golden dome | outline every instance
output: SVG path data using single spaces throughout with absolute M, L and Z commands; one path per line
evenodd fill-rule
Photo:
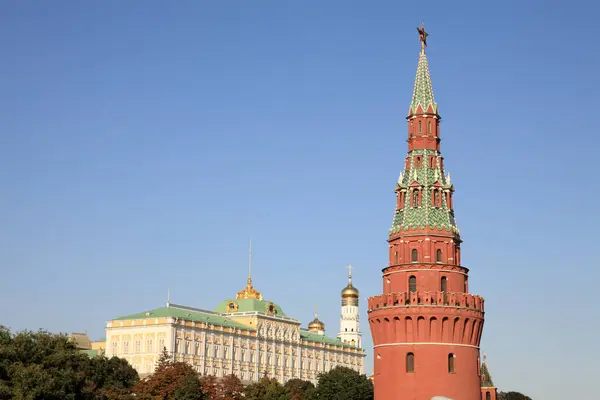
M 308 327 L 309 331 L 325 331 L 325 326 L 323 322 L 319 320 L 317 316 L 316 315 L 313 321 L 309 323 Z
M 255 299 L 262 300 L 263 298 L 262 294 L 253 287 L 251 277 L 249 276 L 248 278 L 246 287 L 244 289 L 237 293 L 236 298 L 237 299 Z
M 341 291 L 341 294 L 342 298 L 359 298 L 360 293 L 359 290 L 354 287 L 350 281 L 347 286 Z

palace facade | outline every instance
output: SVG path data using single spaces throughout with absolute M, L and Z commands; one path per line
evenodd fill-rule
M 124 358 L 143 376 L 153 373 L 159 357 L 164 348 L 176 361 L 188 362 L 202 375 L 214 375 L 218 377 L 234 374 L 245 383 L 257 382 L 264 374 L 283 383 L 292 378 L 298 378 L 316 383 L 319 374 L 338 366 L 346 366 L 363 374 L 365 353 L 361 346 L 358 313 L 358 290 L 353 286 L 350 274 L 348 284 L 342 291 L 342 321 L 338 337 L 332 338 L 325 335 L 325 325 L 315 316 L 306 329 L 302 328 L 299 320 L 286 315 L 280 306 L 264 299 L 261 293 L 255 289 L 249 275 L 246 287 L 233 298 L 223 301 L 212 311 L 169 303 L 162 307 L 110 320 L 106 325 L 106 355 Z

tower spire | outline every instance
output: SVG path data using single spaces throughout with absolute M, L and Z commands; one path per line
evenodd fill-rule
M 419 114 L 438 114 L 437 103 L 435 102 L 426 54 L 425 49 L 427 46 L 427 36 L 429 36 L 425 29 L 423 24 L 421 28 L 417 28 L 419 35 L 419 40 L 421 43 L 421 50 L 418 63 L 412 99 L 409 111 L 409 118 L 414 115 Z
M 252 243 L 251 239 L 249 243 L 248 266 L 248 275 L 246 287 L 244 289 L 237 293 L 236 298 L 239 299 L 245 299 L 254 298 L 260 300 L 263 298 L 261 293 L 253 287 L 251 274 L 252 254 Z
M 353 269 L 352 265 L 348 265 L 347 267 L 348 271 L 348 282 L 350 286 L 352 283 L 352 267 Z

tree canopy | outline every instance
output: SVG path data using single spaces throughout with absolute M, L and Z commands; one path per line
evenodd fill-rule
M 361 374 L 356 371 L 346 367 L 336 367 L 328 372 L 320 375 L 316 389 L 316 397 L 320 399 L 335 400 L 372 400 L 374 396 L 373 391 L 373 385 L 366 375 Z
M 531 398 L 523 394 L 518 392 L 511 391 L 509 392 L 499 392 L 497 396 L 498 400 L 532 400 Z
M 131 389 L 138 380 L 138 374 L 126 361 L 116 358 L 97 357 L 91 358 L 79 351 L 65 334 L 53 334 L 42 330 L 35 332 L 25 330 L 14 335 L 5 326 L 0 326 L 0 399 L 32 400 L 43 399 L 53 400 L 64 399 L 124 399 L 131 394 Z

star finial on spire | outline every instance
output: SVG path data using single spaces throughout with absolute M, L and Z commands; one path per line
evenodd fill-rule
M 419 34 L 419 40 L 421 43 L 421 50 L 423 54 L 425 51 L 425 47 L 427 47 L 427 36 L 429 36 L 429 35 L 425 30 L 423 22 L 420 28 L 418 27 L 416 28 Z

